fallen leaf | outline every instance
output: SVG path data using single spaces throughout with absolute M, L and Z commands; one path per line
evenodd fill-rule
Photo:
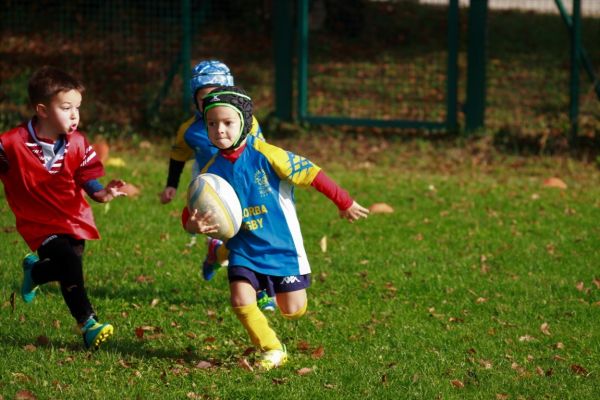
M 325 253 L 327 252 L 327 236 L 323 236 L 320 240 L 319 245 L 322 252 Z
M 157 298 L 155 298 L 151 301 L 150 306 L 150 307 L 154 307 L 158 304 L 160 300 Z
M 195 367 L 201 369 L 207 369 L 213 367 L 213 364 L 207 361 L 201 360 L 203 361 L 198 362 Z
M 15 400 L 36 400 L 37 398 L 33 393 L 27 390 L 19 390 L 15 395 Z
M 109 154 L 110 150 L 109 145 L 104 141 L 100 141 L 93 144 L 92 145 L 93 148 L 96 153 L 96 155 L 100 161 L 104 164 L 107 160 L 109 158 Z
M 296 371 L 296 372 L 298 375 L 303 376 L 308 374 L 312 372 L 314 370 L 311 368 L 305 367 Z
M 121 158 L 117 158 L 119 157 L 115 158 L 109 158 L 106 163 L 107 166 L 118 167 L 122 167 L 126 166 L 126 165 L 125 161 Z
M 507 400 L 509 399 L 509 395 L 508 394 L 500 393 L 498 394 L 496 394 L 496 400 Z
M 459 380 L 452 380 L 451 383 L 455 388 L 464 388 L 464 386 L 465 386 L 463 382 Z
M 522 342 L 529 342 L 533 340 L 535 340 L 535 338 L 529 335 L 524 335 L 520 337 L 519 336 L 519 341 Z
M 544 322 L 540 327 L 541 332 L 545 335 L 550 336 L 551 334 L 549 330 L 549 326 L 548 323 Z
M 37 350 L 37 347 L 35 345 L 31 344 L 28 344 L 24 346 L 24 350 L 29 352 L 33 352 Z
M 588 371 L 583 367 L 579 365 L 575 364 L 572 364 L 571 367 L 572 372 L 579 375 L 586 376 L 588 375 Z
M 595 288 L 600 289 L 600 278 L 597 278 L 597 277 L 591 282 L 597 287 Z
M 393 207 L 385 203 L 374 203 L 369 207 L 369 211 L 374 214 L 382 213 L 386 214 L 387 213 L 393 213 L 394 211 Z
M 311 357 L 314 359 L 318 359 L 323 357 L 324 353 L 324 347 L 322 346 L 320 346 L 312 352 Z
M 478 304 L 481 304 L 486 302 L 489 300 L 486 298 L 481 297 L 477 298 L 475 302 Z
M 565 346 L 564 345 L 562 342 L 558 342 L 553 346 L 557 349 L 564 349 Z
M 129 197 L 134 197 L 139 195 L 140 191 L 140 189 L 134 185 L 130 183 L 124 183 L 126 184 L 119 189 L 119 190 L 124 193 Z
M 308 351 L 310 348 L 310 344 L 307 342 L 302 340 L 302 341 L 299 342 L 297 346 L 300 351 Z
M 50 342 L 49 338 L 47 336 L 41 335 L 36 338 L 36 343 L 41 346 L 47 346 Z
M 254 370 L 253 368 L 247 360 L 246 358 L 240 358 L 238 361 L 238 365 L 242 368 L 247 370 L 251 372 Z
M 548 187 L 562 189 L 566 189 L 567 187 L 566 183 L 562 180 L 559 178 L 553 177 L 547 178 L 549 179 L 544 180 L 543 185 L 544 187 Z
M 584 282 L 580 281 L 581 282 L 577 282 L 576 286 L 577 290 L 582 291 L 586 290 L 585 289 L 585 285 Z

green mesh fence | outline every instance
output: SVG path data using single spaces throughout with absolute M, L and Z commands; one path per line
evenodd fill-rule
M 448 46 L 448 2 L 440 6 L 425 6 L 416 2 L 382 1 L 349 1 L 312 1 L 310 9 L 308 72 L 308 98 L 307 113 L 314 116 L 392 120 L 417 120 L 443 123 L 446 117 L 446 89 Z
M 488 79 L 486 125 L 501 138 L 518 137 L 538 148 L 562 146 L 566 148 L 570 130 L 569 110 L 570 61 L 570 39 L 569 32 L 554 0 L 525 0 L 517 2 L 510 0 L 498 0 L 490 2 L 489 18 L 488 65 L 487 69 Z M 600 101 L 593 89 L 593 85 L 582 67 L 580 73 L 580 97 L 579 136 L 600 139 Z M 600 60 L 600 2 L 588 2 L 582 2 L 582 44 L 599 74 Z M 572 1 L 563 1 L 569 15 Z
M 108 129 L 149 128 L 164 129 L 167 134 L 192 111 L 183 106 L 180 57 L 183 31 L 182 26 L 182 0 L 148 0 L 144 1 L 124 0 L 20 1 L 2 0 L 0 55 L 0 125 L 6 128 L 30 116 L 27 106 L 26 83 L 32 72 L 43 65 L 48 64 L 64 68 L 82 79 L 86 87 L 82 112 L 82 129 L 100 132 Z M 190 69 L 194 63 L 207 58 L 221 59 L 229 64 L 239 83 L 256 89 L 257 102 L 268 107 L 273 102 L 265 97 L 272 71 L 269 20 L 263 1 L 190 1 L 187 11 L 191 14 L 190 47 Z M 148 114 L 153 105 L 159 105 L 154 114 Z

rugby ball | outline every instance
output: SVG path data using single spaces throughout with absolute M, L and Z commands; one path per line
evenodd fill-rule
M 212 223 L 219 225 L 217 233 L 210 233 L 210 236 L 223 240 L 229 239 L 236 235 L 240 228 L 242 221 L 242 209 L 238 198 L 232 186 L 224 179 L 217 175 L 209 173 L 203 173 L 194 178 L 188 186 L 187 201 L 188 208 L 192 213 L 195 208 L 201 214 L 210 210 L 213 215 Z

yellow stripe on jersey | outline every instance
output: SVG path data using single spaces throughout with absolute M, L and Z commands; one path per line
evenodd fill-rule
M 175 140 L 172 144 L 170 154 L 170 158 L 177 161 L 185 162 L 190 159 L 192 159 L 194 155 L 194 151 L 187 144 L 184 139 L 184 135 L 189 126 L 193 124 L 196 120 L 196 116 L 194 116 L 189 119 L 180 125 L 177 132 Z
M 297 186 L 304 187 L 309 187 L 312 183 L 321 168 L 314 164 L 309 160 L 303 157 L 284 150 L 276 146 L 272 145 L 260 140 L 254 140 L 254 148 L 268 159 L 277 174 L 281 179 L 286 180 Z

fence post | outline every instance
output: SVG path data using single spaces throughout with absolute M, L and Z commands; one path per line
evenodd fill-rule
M 466 114 L 466 131 L 471 132 L 484 127 L 485 113 L 486 89 L 486 56 L 487 22 L 488 0 L 471 0 L 468 15 L 468 46 L 467 55 L 468 59 L 467 74 L 467 92 L 465 112 Z
M 446 126 L 449 131 L 455 131 L 457 127 L 457 101 L 458 63 L 459 29 L 459 7 L 458 0 L 450 0 L 448 14 L 448 50 L 447 73 L 447 101 Z
M 292 6 L 293 2 L 285 1 L 276 1 L 273 3 L 274 11 L 274 41 L 275 75 L 275 116 L 281 120 L 286 121 L 291 121 L 292 117 L 293 77 L 293 33 Z
M 191 4 L 190 0 L 182 0 L 181 4 L 182 22 L 181 54 L 182 78 L 182 86 L 183 90 L 182 107 L 184 112 L 188 113 L 190 108 L 191 90 L 188 83 L 191 77 L 190 65 L 191 61 L 191 37 L 192 33 L 191 24 Z
M 578 132 L 579 97 L 579 61 L 581 33 L 581 5 L 580 0 L 573 0 L 572 26 L 570 31 L 571 47 L 570 89 L 570 110 L 569 115 L 571 127 L 570 138 L 571 145 L 575 145 L 577 140 Z
M 299 34 L 298 43 L 298 102 L 297 118 L 301 121 L 306 118 L 307 114 L 307 102 L 308 104 L 307 89 L 308 63 L 308 27 L 309 5 L 308 0 L 298 0 L 298 30 Z

